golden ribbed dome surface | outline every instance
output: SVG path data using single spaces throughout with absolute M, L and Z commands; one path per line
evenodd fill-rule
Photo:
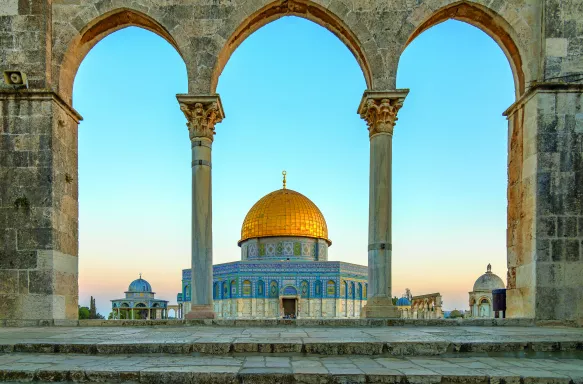
M 281 236 L 292 236 L 318 238 L 326 240 L 329 244 L 327 226 L 324 217 L 319 209 L 310 199 L 295 191 L 285 188 L 270 193 L 259 200 L 250 210 L 246 216 L 242 226 L 240 243 L 248 239 L 253 238 Z

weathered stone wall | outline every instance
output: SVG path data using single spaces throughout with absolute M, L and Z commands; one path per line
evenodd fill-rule
M 583 95 L 579 86 L 558 85 L 554 90 L 552 85 L 548 84 L 543 88 L 535 90 L 523 106 L 513 114 L 510 121 L 522 120 L 522 159 L 521 181 L 510 188 L 509 203 L 516 202 L 520 209 L 509 213 L 509 220 L 517 215 L 521 223 L 510 236 L 508 261 L 509 265 L 509 316 L 535 317 L 540 320 L 551 320 L 560 319 L 580 323 L 583 316 L 583 217 L 583 117 L 582 113 Z M 516 124 L 515 129 L 520 132 L 520 125 Z M 511 155 L 519 157 L 519 152 Z
M 544 78 L 541 80 L 553 81 L 571 81 L 581 77 L 580 75 L 583 71 L 583 4 L 578 0 L 546 0 L 545 2 L 543 31 L 545 44 L 544 48 Z M 560 76 L 570 76 L 564 79 L 556 79 Z
M 49 1 L 35 0 L 3 0 L 0 4 L 0 56 L 1 70 L 16 69 L 26 72 L 30 86 L 36 88 L 46 88 L 50 86 L 51 82 L 50 74 L 48 70 L 52 59 L 50 52 L 51 34 L 51 25 L 52 13 Z
M 583 70 L 583 4 L 578 1 L 551 1 L 546 1 L 542 12 L 544 23 L 541 27 L 543 45 L 538 56 L 542 66 L 537 76 L 514 105 L 507 111 L 509 126 L 508 248 L 508 315 L 514 317 L 533 317 L 539 320 L 559 320 L 583 324 L 583 225 L 581 217 L 583 213 L 583 114 L 583 89 L 581 81 Z
M 77 256 L 78 252 L 77 171 L 77 116 L 51 92 L 31 91 L 18 93 L 10 92 L 0 92 L 1 113 L 0 142 L 0 236 L 0 318 L 15 319 L 77 319 Z
M 15 69 L 27 72 L 31 91 L 19 91 L 3 86 L 0 167 L 0 263 L 1 285 L 0 318 L 34 316 L 48 319 L 73 317 L 76 304 L 77 208 L 77 142 L 75 113 L 65 105 L 71 102 L 74 77 L 84 56 L 100 39 L 120 28 L 135 25 L 156 32 L 176 48 L 186 62 L 190 94 L 214 94 L 220 73 L 234 50 L 249 35 L 267 23 L 285 15 L 303 16 L 331 30 L 346 44 L 360 64 L 369 89 L 377 91 L 393 91 L 400 54 L 413 38 L 432 26 L 447 19 L 463 20 L 482 29 L 498 42 L 508 58 L 514 74 L 517 102 L 509 111 L 508 260 L 509 315 L 564 320 L 583 321 L 583 283 L 576 277 L 583 259 L 582 137 L 582 89 L 577 74 L 583 71 L 583 6 L 580 0 L 478 0 L 474 2 L 446 0 L 284 0 L 234 0 L 228 1 L 176 0 L 4 0 L 0 5 L 0 70 Z M 14 201 L 24 195 L 29 201 L 28 216 Z M 321 309 L 327 313 L 341 311 L 342 302 L 334 302 Z M 27 303 L 38 304 L 33 315 Z

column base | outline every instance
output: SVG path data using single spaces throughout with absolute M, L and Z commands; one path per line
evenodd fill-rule
M 363 308 L 361 313 L 363 318 L 401 318 L 401 314 L 397 307 L 392 303 L 392 298 L 372 298 L 367 300 L 367 304 Z
M 184 318 L 188 320 L 199 319 L 214 319 L 216 316 L 212 305 L 192 305 L 189 313 L 185 314 Z

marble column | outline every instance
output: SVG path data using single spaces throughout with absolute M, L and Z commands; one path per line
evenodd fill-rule
M 362 315 L 368 318 L 400 318 L 400 313 L 392 301 L 391 267 L 392 247 L 392 233 L 391 229 L 392 211 L 392 143 L 393 129 L 397 119 L 397 114 L 409 90 L 395 90 L 386 92 L 376 91 L 365 91 L 357 113 L 367 122 L 370 140 L 369 217 L 368 266 L 368 299 Z
M 215 124 L 219 123 L 225 117 L 220 100 L 219 95 L 214 95 L 177 95 L 178 102 L 186 118 L 192 146 L 192 238 L 191 261 L 192 275 L 190 312 L 185 315 L 185 319 L 207 319 L 215 317 L 213 306 L 212 287 L 213 276 L 212 249 L 212 190 L 211 167 L 211 152 L 215 131 Z

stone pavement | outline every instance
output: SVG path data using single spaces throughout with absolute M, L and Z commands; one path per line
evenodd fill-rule
M 233 356 L 115 355 L 104 356 L 69 354 L 35 354 L 13 353 L 0 356 L 0 381 L 31 381 L 52 382 L 57 381 L 90 382 L 188 383 L 208 382 L 217 384 L 222 383 L 443 383 L 583 383 L 583 360 L 573 359 L 529 359 L 478 357 L 456 358 L 397 358 L 362 356 Z
M 298 353 L 332 355 L 424 356 L 474 352 L 534 353 L 548 351 L 574 352 L 583 350 L 583 328 L 549 327 L 411 327 L 349 327 L 337 328 L 315 327 L 310 328 L 288 327 L 217 327 L 207 326 L 177 327 L 163 326 L 159 327 L 88 327 L 0 328 L 0 352 L 114 354 L 157 353 L 187 354 L 194 353 L 221 355 L 232 353 Z

